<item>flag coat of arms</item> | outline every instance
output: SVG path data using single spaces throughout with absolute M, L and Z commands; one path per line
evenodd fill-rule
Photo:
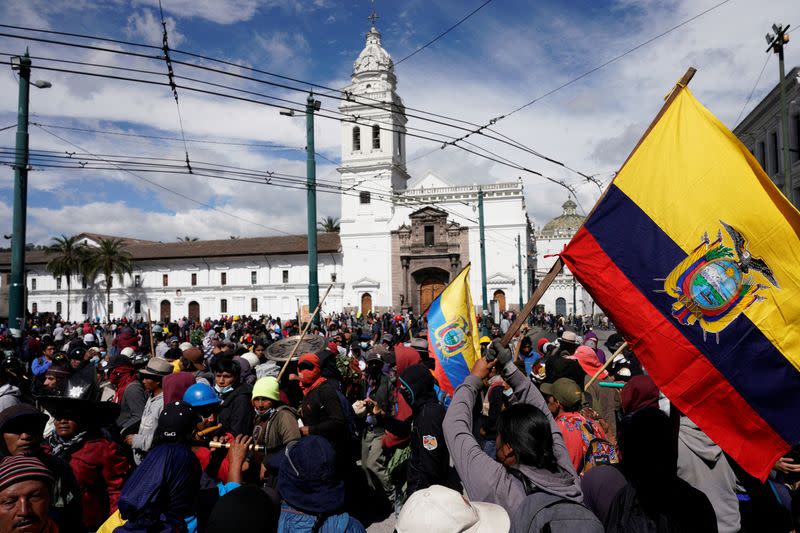
M 436 361 L 435 376 L 442 391 L 451 396 L 468 375 L 474 363 L 481 355 L 475 312 L 471 296 L 469 280 L 470 265 L 467 265 L 431 304 L 427 312 L 429 353 Z
M 565 264 L 614 322 L 653 379 L 675 405 L 750 473 L 764 480 L 777 459 L 800 439 L 800 235 L 800 215 L 771 181 L 745 146 L 680 83 L 667 105 L 640 142 L 583 225 L 560 255 Z

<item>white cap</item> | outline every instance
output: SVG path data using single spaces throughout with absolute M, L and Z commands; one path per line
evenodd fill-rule
M 184 342 L 179 345 L 179 349 L 182 351 L 184 351 L 192 348 L 194 346 L 189 342 Z
M 95 342 L 95 338 L 93 334 L 91 333 L 87 333 L 83 338 L 83 342 L 89 344 L 87 343 L 91 343 Z
M 249 363 L 251 368 L 254 368 L 260 364 L 260 360 L 259 360 L 258 356 L 251 352 L 244 353 L 246 354 L 241 355 L 241 358 L 245 360 Z
M 451 489 L 438 485 L 415 491 L 405 503 L 397 519 L 396 526 L 397 533 L 452 533 L 457 532 L 480 533 L 508 533 L 510 526 L 510 520 L 506 511 L 499 505 L 480 502 L 469 502 L 459 493 Z
M 130 359 L 133 359 L 135 355 L 135 350 L 131 347 L 126 347 L 120 351 L 120 355 L 124 356 Z

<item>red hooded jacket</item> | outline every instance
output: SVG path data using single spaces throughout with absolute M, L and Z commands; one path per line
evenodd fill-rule
M 404 346 L 402 343 L 394 347 L 396 362 L 396 375 L 399 376 L 410 366 L 421 363 L 421 358 L 418 352 L 413 348 Z M 397 410 L 394 414 L 394 418 L 402 421 L 408 419 L 412 414 L 412 410 L 400 392 L 400 385 L 398 380 L 395 385 L 395 389 L 392 394 Z M 401 438 L 388 431 L 386 431 L 382 439 L 382 448 L 387 449 L 405 445 L 409 443 L 411 437 Z

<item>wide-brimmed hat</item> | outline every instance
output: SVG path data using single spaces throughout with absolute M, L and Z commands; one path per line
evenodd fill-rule
M 458 532 L 481 533 L 507 533 L 510 528 L 510 519 L 504 508 L 495 504 L 480 502 L 467 502 L 460 493 L 440 485 L 434 485 L 414 492 L 407 500 L 397 519 L 396 528 L 397 533 L 445 533 Z
M 172 373 L 173 371 L 173 365 L 165 359 L 155 357 L 149 360 L 145 368 L 141 369 L 139 372 L 143 377 L 161 378 Z
M 102 425 L 109 423 L 118 417 L 120 412 L 120 405 L 107 401 L 101 401 L 101 392 L 97 380 L 95 368 L 92 364 L 75 372 L 56 389 L 51 390 L 49 394 L 39 397 L 40 404 L 56 419 L 65 418 L 81 422 Z
M 336 475 L 335 460 L 335 451 L 327 439 L 316 435 L 310 435 L 288 444 L 282 453 L 274 455 L 270 462 L 279 470 L 278 481 L 278 490 L 285 502 L 299 510 L 317 515 L 336 513 L 344 507 L 345 499 L 344 482 Z

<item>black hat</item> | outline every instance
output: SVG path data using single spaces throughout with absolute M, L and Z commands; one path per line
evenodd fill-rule
M 101 392 L 97 382 L 96 369 L 94 365 L 89 365 L 72 374 L 59 388 L 39 398 L 41 405 L 55 418 L 63 417 L 103 425 L 110 422 L 119 416 L 120 406 L 112 402 L 100 400 Z

